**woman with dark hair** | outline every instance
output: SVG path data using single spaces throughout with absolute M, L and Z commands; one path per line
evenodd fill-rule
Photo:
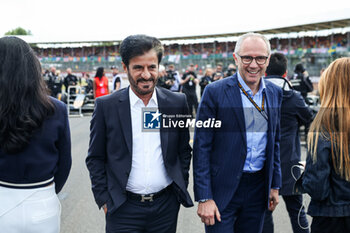
M 109 94 L 108 79 L 105 75 L 104 69 L 103 67 L 99 67 L 96 72 L 96 74 L 94 80 L 94 98 L 99 98 L 97 97 L 103 96 Z
M 33 51 L 27 43 L 17 37 L 2 37 L 0 41 L 0 226 L 1 232 L 12 233 L 33 232 L 58 233 L 60 228 L 60 220 L 61 206 L 56 194 L 61 190 L 67 179 L 71 165 L 71 146 L 69 125 L 66 106 L 61 102 L 49 96 L 43 79 L 41 75 L 41 66 Z
M 311 232 L 318 232 L 322 233 L 333 232 L 350 232 L 350 147 L 350 94 L 349 90 L 350 84 L 350 58 L 341 58 L 334 61 L 323 73 L 319 82 L 319 87 L 321 107 L 310 127 L 308 138 L 308 155 L 304 174 L 302 180 L 302 187 L 304 192 L 308 193 L 311 197 L 308 213 L 313 217 L 311 228 Z

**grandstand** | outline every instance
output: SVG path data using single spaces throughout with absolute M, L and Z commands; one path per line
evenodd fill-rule
M 293 73 L 293 68 L 296 63 L 302 62 L 307 68 L 311 76 L 318 76 L 321 69 L 327 66 L 333 60 L 339 57 L 350 55 L 350 18 L 345 19 L 294 26 L 255 31 L 266 35 L 270 40 L 273 52 L 281 52 L 287 55 L 289 62 L 289 73 Z M 62 69 L 70 67 L 77 71 L 90 71 L 95 69 L 99 66 L 109 67 L 113 65 L 121 66 L 121 59 L 118 52 L 121 41 L 116 39 L 115 41 L 95 41 L 61 42 L 39 41 L 29 42 L 36 52 L 42 64 L 45 69 L 52 65 Z M 220 61 L 226 67 L 229 63 L 233 63 L 232 53 L 238 36 L 247 32 L 237 32 L 233 33 L 195 36 L 159 38 L 165 46 L 165 55 L 162 63 L 166 63 L 171 62 L 177 64 L 180 71 L 183 71 L 190 62 L 196 64 L 199 70 L 204 68 L 209 65 L 213 66 Z

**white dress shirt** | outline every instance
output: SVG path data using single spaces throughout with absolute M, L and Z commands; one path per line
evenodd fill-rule
M 171 179 L 168 175 L 165 168 L 162 153 L 160 137 L 160 132 L 142 132 L 143 121 L 142 116 L 142 108 L 148 107 L 153 108 L 158 108 L 157 96 L 155 89 L 147 106 L 145 106 L 142 100 L 136 96 L 132 89 L 130 88 L 129 93 L 132 129 L 132 166 L 126 189 L 128 191 L 139 194 L 148 194 L 155 193 L 163 189 L 172 183 Z

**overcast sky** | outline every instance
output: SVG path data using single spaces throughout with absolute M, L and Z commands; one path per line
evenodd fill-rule
M 70 0 L 51 1 L 47 0 L 8 0 L 0 2 L 0 37 L 6 32 L 19 26 L 31 31 L 34 36 L 51 41 L 98 40 L 109 39 L 120 40 L 131 34 L 146 34 L 158 37 L 194 35 L 250 31 L 316 22 L 339 19 L 350 18 L 350 0 L 292 0 L 288 1 L 280 0 L 246 0 L 242 1 L 226 0 L 176 0 L 172 1 L 164 0 L 100 0 L 96 1 Z

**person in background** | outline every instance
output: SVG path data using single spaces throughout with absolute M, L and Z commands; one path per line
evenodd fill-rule
M 213 80 L 214 79 L 214 75 L 217 73 L 222 73 L 222 76 L 224 76 L 223 71 L 223 65 L 220 61 L 219 63 L 217 63 L 215 71 L 212 75 Z
M 300 63 L 295 66 L 294 75 L 291 80 L 293 86 L 295 90 L 299 91 L 303 97 L 306 103 L 309 104 L 309 102 L 307 98 L 307 95 L 308 93 L 313 91 L 313 85 L 309 77 L 309 74 L 301 63 Z
M 323 72 L 319 82 L 318 87 L 320 93 L 321 107 L 310 127 L 308 138 L 308 152 L 305 170 L 301 179 L 302 186 L 300 191 L 310 194 L 311 200 L 307 213 L 313 217 L 311 228 L 311 233 L 343 233 L 350 232 L 350 156 L 349 152 L 350 140 L 350 94 L 349 90 L 350 84 L 350 58 L 340 58 L 331 63 L 327 69 Z
M 94 90 L 94 97 L 95 99 L 101 96 L 107 95 L 109 94 L 108 79 L 105 75 L 104 68 L 102 67 L 98 67 L 94 80 L 94 86 L 93 84 Z
M 167 67 L 168 67 L 167 74 L 168 79 L 171 79 L 172 81 L 172 85 L 170 89 L 171 91 L 175 92 L 179 92 L 180 88 L 180 82 L 181 80 L 180 75 L 178 71 L 176 71 L 175 66 L 173 63 L 169 63 Z
M 228 77 L 232 76 L 235 72 L 236 74 L 236 69 L 237 69 L 235 65 L 232 63 L 230 63 L 227 70 L 225 74 L 225 78 Z
M 293 193 L 293 189 L 295 182 L 295 177 L 300 177 L 300 171 L 297 167 L 301 159 L 300 138 L 299 129 L 301 125 L 308 125 L 312 120 L 313 115 L 300 93 L 294 90 L 286 78 L 288 61 L 285 55 L 281 53 L 273 53 L 270 57 L 270 63 L 266 70 L 266 75 L 265 80 L 269 80 L 282 88 L 283 92 L 283 98 L 281 108 L 281 118 L 280 122 L 281 128 L 280 151 L 282 178 L 282 186 L 278 193 L 282 196 L 286 206 L 292 227 L 294 233 L 309 233 L 308 224 L 305 212 L 302 207 L 303 205 L 303 199 L 302 195 Z M 272 211 L 266 211 L 263 232 L 264 233 L 274 233 L 274 226 L 272 214 Z
M 56 194 L 60 192 L 68 177 L 71 166 L 71 147 L 69 123 L 65 104 L 49 96 L 43 79 L 41 75 L 41 66 L 34 52 L 26 42 L 16 37 L 2 37 L 0 41 L 0 164 L 0 231 L 8 233 L 39 232 L 60 233 L 60 223 L 61 205 Z
M 56 70 L 57 69 L 53 66 L 51 67 L 50 68 L 50 72 L 44 78 L 46 82 L 47 86 L 47 87 L 50 91 L 50 95 L 55 98 L 57 98 L 62 91 L 62 82 L 63 84 L 61 77 L 58 76 Z
M 119 70 L 116 66 L 112 66 L 111 69 L 112 69 L 113 79 L 112 84 L 113 82 L 113 90 L 112 90 L 113 92 L 119 90 L 121 87 L 121 81 L 122 79 L 119 74 Z
M 213 81 L 212 79 L 213 69 L 211 68 L 207 68 L 205 71 L 204 75 L 201 79 L 199 84 L 201 88 L 201 95 L 202 97 L 205 87 Z
M 68 94 L 68 89 L 71 86 L 76 86 L 78 83 L 78 78 L 74 75 L 72 74 L 72 70 L 73 69 L 69 68 L 65 71 L 67 71 L 67 75 L 64 79 L 64 85 L 66 89 L 65 89 Z M 75 94 L 76 92 L 76 88 L 70 88 L 70 92 L 69 94 Z
M 173 80 L 168 79 L 168 76 L 164 66 L 163 65 L 159 65 L 159 73 L 158 77 L 157 86 L 162 87 L 168 89 L 170 89 L 173 85 Z
M 193 109 L 196 113 L 197 112 L 198 104 L 198 100 L 196 92 L 196 86 L 199 82 L 199 81 L 195 72 L 195 68 L 194 64 L 189 64 L 187 72 L 183 73 L 182 79 L 180 83 L 181 86 L 182 84 L 182 92 L 186 95 L 187 99 L 188 106 L 190 110 L 190 114 L 194 115 L 193 114 Z
M 213 82 L 216 81 L 223 79 L 224 77 L 222 72 L 215 72 L 213 75 Z

